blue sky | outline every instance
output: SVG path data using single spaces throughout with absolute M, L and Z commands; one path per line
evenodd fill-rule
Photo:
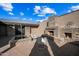
M 59 16 L 64 14 L 69 13 L 73 11 L 75 11 L 79 9 L 79 3 L 0 3 L 0 18 L 4 18 L 14 21 L 12 20 L 18 21 L 16 20 L 21 21 L 26 21 L 35 22 L 39 22 L 40 21 L 41 22 L 48 19 L 49 16 L 54 16 L 55 15 Z

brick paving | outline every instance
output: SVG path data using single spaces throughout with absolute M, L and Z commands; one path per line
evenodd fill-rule
M 45 56 L 46 55 L 48 56 L 48 55 L 54 55 L 52 53 L 49 45 L 47 41 L 47 48 L 42 48 L 42 49 L 39 49 L 39 48 L 37 44 L 35 44 L 36 43 L 36 40 L 32 41 L 31 40 L 23 40 L 16 43 L 16 46 L 10 49 L 6 49 L 6 47 L 9 48 L 9 45 L 2 48 L 3 49 L 2 51 L 6 49 L 7 51 L 3 53 L 2 53 L 2 56 L 29 56 L 32 52 L 35 52 L 33 53 L 34 56 L 36 54 L 37 56 L 40 55 L 40 56 Z M 33 51 L 33 49 L 35 50 Z M 5 48 L 5 49 L 4 48 Z M 32 56 L 32 55 L 31 56 Z
M 17 42 L 15 47 L 11 48 L 9 48 L 2 53 L 1 55 L 4 56 L 30 56 L 28 55 L 33 56 L 46 56 L 53 55 L 51 56 L 56 55 L 56 56 L 59 55 L 73 55 L 71 56 L 75 55 L 79 55 L 79 53 L 76 53 L 79 51 L 79 47 L 73 44 L 66 44 L 60 47 L 56 44 L 57 43 L 52 40 L 48 40 L 48 41 L 45 48 L 41 48 L 41 50 L 39 46 L 38 48 L 38 44 L 35 43 L 38 41 L 33 40 L 35 41 L 28 40 L 25 40 Z M 3 47 L 3 49 L 4 49 L 4 48 Z
M 35 42 L 29 41 L 31 40 L 27 41 L 28 40 L 21 42 L 19 42 L 17 43 L 15 47 L 14 47 L 2 54 L 4 56 L 28 56 L 30 54 L 31 50 L 33 47 Z

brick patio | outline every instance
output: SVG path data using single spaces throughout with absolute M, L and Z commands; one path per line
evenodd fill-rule
M 30 54 L 31 50 L 33 47 L 35 42 L 28 41 L 26 40 L 27 41 L 17 42 L 15 47 L 14 47 L 2 54 L 4 56 L 26 56 Z

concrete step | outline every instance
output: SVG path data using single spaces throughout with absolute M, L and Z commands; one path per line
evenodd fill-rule
M 1 48 L 0 49 L 0 55 L 2 55 L 4 51 L 8 49 L 9 47 L 10 49 L 10 45 L 9 44 Z

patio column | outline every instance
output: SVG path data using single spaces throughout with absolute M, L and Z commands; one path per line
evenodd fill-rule
M 20 23 L 21 31 L 21 39 L 22 37 L 22 25 Z
M 31 26 L 30 28 L 30 35 L 31 33 Z

